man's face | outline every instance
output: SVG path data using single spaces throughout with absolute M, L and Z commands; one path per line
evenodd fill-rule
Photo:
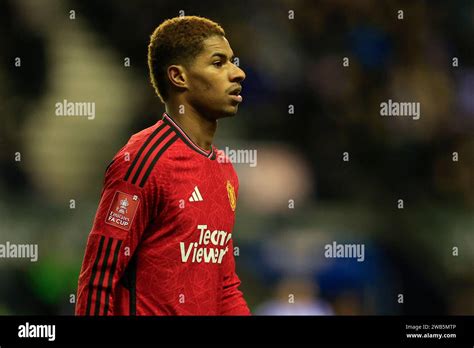
M 207 118 L 216 119 L 235 115 L 238 109 L 238 106 L 242 99 L 240 95 L 241 83 L 245 78 L 245 72 L 233 63 L 233 52 L 226 38 L 221 36 L 212 36 L 203 41 L 203 50 L 196 56 L 192 65 L 186 69 L 188 81 L 188 86 L 186 98 L 190 105 Z

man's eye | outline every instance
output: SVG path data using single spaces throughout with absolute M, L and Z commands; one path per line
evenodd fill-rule
M 212 64 L 217 67 L 221 67 L 222 65 L 222 61 L 217 61 Z

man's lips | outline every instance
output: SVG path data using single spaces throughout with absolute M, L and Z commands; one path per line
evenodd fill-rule
M 242 102 L 243 99 L 241 95 L 240 94 L 241 90 L 242 90 L 241 86 L 237 86 L 229 93 L 232 99 L 239 103 Z
M 233 95 L 231 94 L 230 96 L 231 98 L 239 103 L 242 102 L 243 98 L 241 95 Z

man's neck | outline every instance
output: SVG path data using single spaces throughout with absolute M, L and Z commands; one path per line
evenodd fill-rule
M 166 112 L 184 131 L 191 139 L 194 143 L 206 151 L 210 151 L 211 147 L 217 127 L 217 120 L 209 120 L 201 116 L 198 112 L 188 105 L 184 107 L 185 112 L 180 114 L 180 104 L 168 102 L 166 105 Z

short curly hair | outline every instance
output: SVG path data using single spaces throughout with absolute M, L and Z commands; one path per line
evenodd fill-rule
M 151 82 L 158 96 L 163 103 L 169 98 L 169 82 L 167 76 L 167 69 L 169 65 L 178 64 L 189 66 L 193 59 L 203 50 L 203 41 L 212 36 L 225 36 L 225 32 L 221 26 L 215 22 L 206 18 L 195 16 L 182 16 L 166 20 L 156 28 L 151 36 L 148 48 L 148 64 Z

